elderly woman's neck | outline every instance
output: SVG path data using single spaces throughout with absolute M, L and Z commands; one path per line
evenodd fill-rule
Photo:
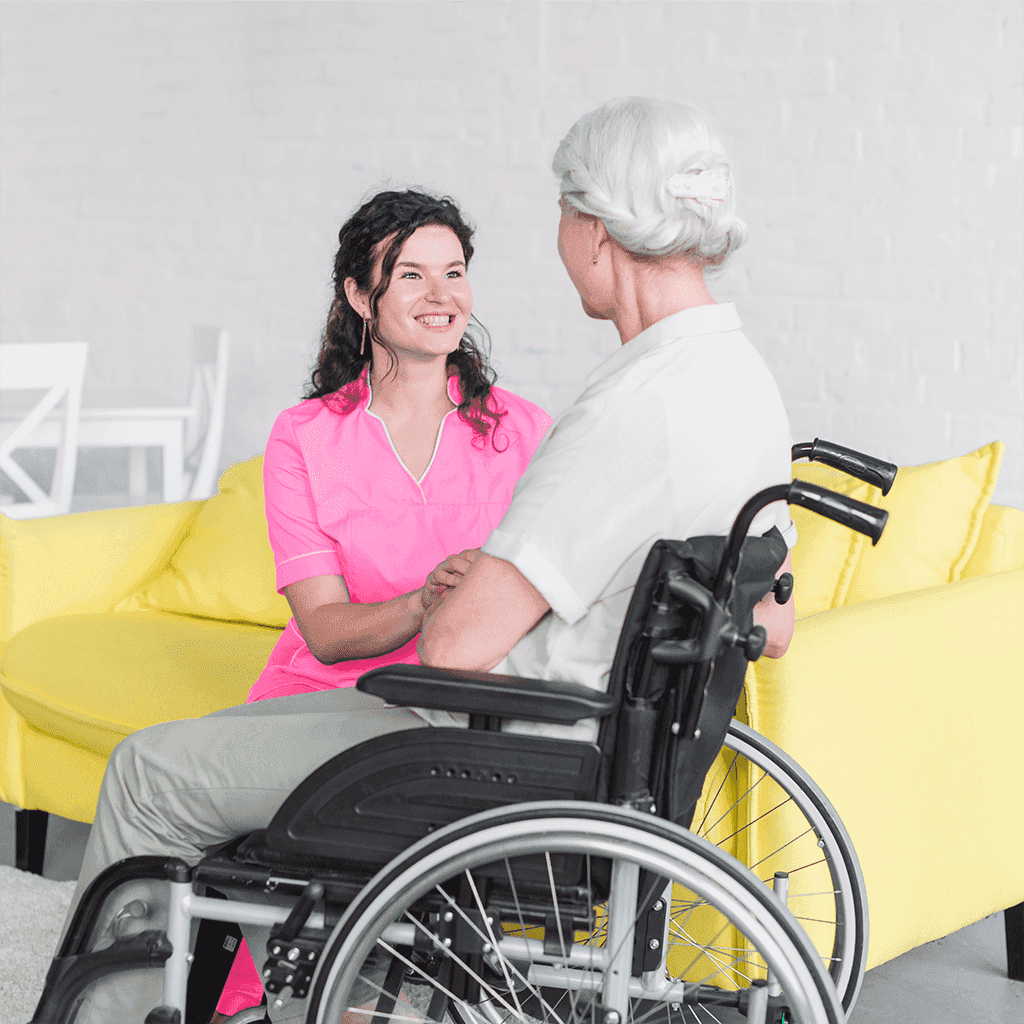
M 665 260 L 649 263 L 641 262 L 631 258 L 621 249 L 612 254 L 615 285 L 614 312 L 609 318 L 616 324 L 623 345 L 654 324 L 675 313 L 698 306 L 715 304 L 715 300 L 707 290 L 702 269 L 685 260 Z

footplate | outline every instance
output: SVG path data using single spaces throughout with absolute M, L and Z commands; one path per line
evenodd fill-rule
M 54 958 L 48 972 L 44 992 L 37 1007 L 32 1024 L 61 1024 L 75 1015 L 81 992 L 90 984 L 108 975 L 125 971 L 163 966 L 173 951 L 165 931 L 149 930 L 127 938 L 119 939 L 101 951 Z

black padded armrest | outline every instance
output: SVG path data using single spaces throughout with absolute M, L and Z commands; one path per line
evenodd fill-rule
M 360 691 L 376 695 L 395 705 L 554 723 L 574 723 L 582 719 L 607 716 L 616 709 L 616 701 L 608 695 L 576 683 L 540 680 L 506 675 L 441 669 L 419 665 L 398 664 L 372 670 L 359 678 L 356 686 Z

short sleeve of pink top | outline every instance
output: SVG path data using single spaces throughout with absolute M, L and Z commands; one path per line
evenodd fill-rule
M 280 414 L 271 432 L 264 462 L 265 499 L 270 541 L 275 559 L 278 590 L 300 580 L 323 575 L 342 575 L 353 602 L 368 603 L 387 600 L 421 587 L 428 573 L 449 554 L 482 545 L 509 507 L 515 485 L 552 421 L 541 408 L 501 388 L 491 388 L 492 402 L 506 412 L 491 445 L 453 410 L 442 420 L 431 462 L 417 482 L 395 452 L 383 421 L 368 409 L 372 397 L 365 374 L 330 401 L 308 400 Z M 323 665 L 312 655 L 291 618 L 246 701 L 354 685 L 359 676 L 374 667 L 396 663 L 418 663 L 414 638 L 400 649 L 378 657 Z M 457 376 L 449 379 L 449 396 L 460 402 Z

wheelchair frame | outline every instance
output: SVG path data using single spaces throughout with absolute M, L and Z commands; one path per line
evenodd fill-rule
M 358 687 L 398 704 L 470 712 L 470 730 L 417 730 L 363 743 L 320 767 L 287 799 L 268 829 L 225 844 L 192 869 L 179 859 L 131 858 L 102 872 L 86 892 L 51 970 L 33 1021 L 51 1024 L 72 1020 L 87 985 L 113 971 L 164 966 L 164 1003 L 146 1016 L 146 1024 L 186 1020 L 190 923 L 194 918 L 274 928 L 264 975 L 268 990 L 310 1000 L 307 1021 L 336 1020 L 354 962 L 382 943 L 394 954 L 371 1020 L 382 1024 L 394 1008 L 395 964 L 414 974 L 415 965 L 395 951 L 417 947 L 416 923 L 394 922 L 380 906 L 408 889 L 415 904 L 424 872 L 434 879 L 460 843 L 476 902 L 452 903 L 476 937 L 447 940 L 497 955 L 508 989 L 481 988 L 483 967 L 457 967 L 476 1002 L 448 993 L 439 1012 L 433 999 L 427 1015 L 497 1024 L 513 1007 L 509 967 L 540 944 L 553 967 L 530 966 L 537 989 L 601 993 L 601 1024 L 621 1024 L 635 1000 L 694 1006 L 692 983 L 666 981 L 672 891 L 665 878 L 699 895 L 754 941 L 768 968 L 767 979 L 752 982 L 745 995 L 711 996 L 714 1005 L 733 1005 L 752 1020 L 838 1021 L 852 1008 L 863 972 L 867 925 L 860 868 L 837 814 L 797 765 L 731 718 L 746 664 L 763 652 L 764 630 L 749 627 L 752 605 L 775 585 L 774 574 L 785 552 L 745 535 L 758 510 L 776 500 L 798 503 L 879 539 L 886 513 L 798 481 L 760 492 L 743 507 L 728 537 L 656 543 L 637 585 L 620 638 L 607 695 L 573 684 L 395 666 L 366 674 Z M 800 808 L 827 854 L 846 871 L 844 925 L 852 927 L 852 952 L 829 972 L 785 903 L 786 877 L 776 876 L 777 897 L 736 860 L 686 830 L 708 768 L 729 730 L 735 748 L 757 753 L 766 776 L 787 761 L 791 790 L 801 791 Z M 560 890 L 572 890 L 571 864 L 586 856 L 587 895 L 569 898 L 568 913 L 593 924 L 591 865 L 617 853 L 608 884 L 607 946 L 576 950 L 574 927 L 546 918 L 544 940 L 531 938 L 520 914 L 521 934 L 496 936 L 472 881 L 511 843 L 523 859 L 544 852 L 556 917 Z M 377 779 L 375 815 L 403 783 L 387 784 L 388 754 L 398 746 L 415 776 L 447 781 L 455 803 L 411 835 L 401 814 L 388 813 L 366 830 L 353 817 L 332 836 L 321 824 L 325 807 L 337 809 Z M 131 904 L 116 914 L 113 944 L 89 950 L 101 910 L 122 883 L 134 878 L 166 878 L 171 894 L 166 927 L 118 937 L 116 927 L 146 913 Z M 600 719 L 599 745 L 501 733 L 502 717 L 556 722 Z M 889 487 L 896 468 L 818 440 L 793 451 Z M 239 892 L 258 889 L 281 905 L 258 905 L 197 894 L 202 885 Z M 516 801 L 488 810 L 495 800 L 480 770 L 516 784 Z M 444 908 L 415 910 L 420 928 L 442 944 Z M 473 768 L 445 765 L 441 752 L 450 741 L 461 754 L 475 747 Z M 506 873 L 513 887 L 533 869 L 529 860 Z M 524 779 L 536 757 L 546 758 L 544 778 Z M 501 751 L 512 768 L 477 767 Z M 593 835 L 593 822 L 603 822 L 615 842 Z M 589 958 L 583 975 L 573 964 L 573 956 Z M 661 879 L 657 892 L 640 880 Z M 605 981 L 592 980 L 599 960 Z

